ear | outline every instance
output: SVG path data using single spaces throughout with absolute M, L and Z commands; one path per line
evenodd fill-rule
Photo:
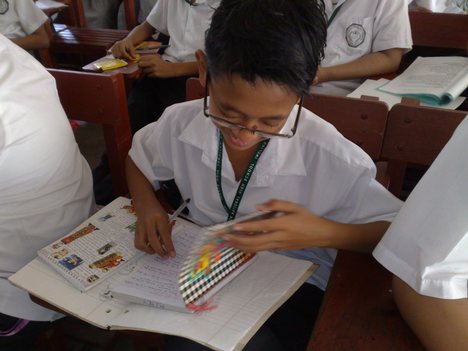
M 207 63 L 206 56 L 202 50 L 196 50 L 195 54 L 197 61 L 198 68 L 199 74 L 199 79 L 200 83 L 204 88 L 206 84 Z

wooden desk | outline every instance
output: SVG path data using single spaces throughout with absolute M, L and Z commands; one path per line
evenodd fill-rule
M 316 351 L 344 350 L 349 351 L 424 351 L 423 347 L 401 317 L 393 301 L 391 289 L 391 274 L 383 267 L 369 254 L 363 254 L 344 251 L 340 251 L 338 255 L 329 281 L 320 312 L 313 331 L 307 350 Z
M 71 27 L 61 24 L 54 24 L 54 32 L 52 36 L 50 51 L 57 53 L 90 54 L 100 56 L 105 56 L 112 45 L 118 40 L 120 40 L 129 34 L 129 30 L 102 29 Z

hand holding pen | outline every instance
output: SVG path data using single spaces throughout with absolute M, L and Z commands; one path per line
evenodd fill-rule
M 175 223 L 175 220 L 182 211 L 183 211 L 190 201 L 190 199 L 186 199 L 169 217 L 165 216 L 165 219 L 163 219 L 166 223 L 162 226 L 157 223 L 159 221 L 156 221 L 156 225 L 152 231 L 148 230 L 147 235 L 147 239 L 144 251 L 150 253 L 157 253 L 164 257 L 175 257 L 175 251 L 173 247 L 170 231 Z M 162 229 L 169 226 L 169 230 L 167 233 Z

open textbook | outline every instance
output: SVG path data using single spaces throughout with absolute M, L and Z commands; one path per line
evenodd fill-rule
M 364 95 L 365 96 L 371 96 L 378 97 L 380 101 L 387 103 L 389 110 L 396 104 L 401 103 L 402 96 L 400 96 L 382 91 L 378 89 L 384 86 L 390 82 L 390 80 L 382 78 L 377 80 L 372 79 L 368 79 L 365 81 L 357 88 L 354 91 L 347 95 L 348 97 L 359 98 Z M 464 101 L 466 97 L 459 96 L 452 101 L 451 101 L 446 104 L 437 105 L 438 108 L 454 110 L 460 106 Z M 425 106 L 434 107 L 434 105 L 426 103 L 422 101 L 420 103 L 421 106 Z
M 429 105 L 438 107 L 449 103 L 455 100 L 468 86 L 468 57 L 448 57 L 419 57 L 401 74 L 387 84 L 381 86 L 378 90 L 400 96 L 416 98 Z
M 180 293 L 180 280 L 183 276 L 181 268 L 187 261 L 185 254 L 193 261 L 193 243 L 200 244 L 200 238 L 192 239 L 203 232 L 202 228 L 184 220 L 178 219 L 172 231 L 178 259 L 162 259 L 155 255 L 143 255 L 126 250 L 121 243 L 129 238 L 135 221 L 129 199 L 119 198 L 89 219 L 73 232 L 40 251 L 43 258 L 37 258 L 9 278 L 13 284 L 26 290 L 33 295 L 65 312 L 102 328 L 139 330 L 177 335 L 189 338 L 212 348 L 222 350 L 240 350 L 263 323 L 317 268 L 311 262 L 294 259 L 278 254 L 265 252 L 243 259 L 244 263 L 227 279 L 222 279 L 223 289 L 210 297 L 210 308 L 200 313 L 181 313 L 173 310 L 185 311 L 186 303 Z M 94 236 L 103 236 L 92 245 L 72 248 L 72 242 L 77 246 L 79 240 L 90 239 Z M 109 230 L 111 222 L 117 222 L 123 230 L 119 235 L 116 229 Z M 65 279 L 64 268 L 76 272 L 74 277 Z M 200 259 L 198 267 L 202 275 L 207 273 Z M 119 292 L 121 297 L 134 296 L 138 304 L 132 303 L 129 298 L 119 299 Z M 95 260 L 95 251 L 108 258 Z M 175 300 L 181 309 L 171 308 Z M 113 233 L 112 237 L 104 238 L 106 233 Z M 249 264 L 249 268 L 237 274 Z M 220 289 L 208 289 L 212 293 Z M 88 251 L 89 258 L 83 251 Z M 74 286 L 70 283 L 75 279 Z

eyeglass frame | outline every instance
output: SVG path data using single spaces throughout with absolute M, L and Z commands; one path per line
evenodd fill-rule
M 206 74 L 205 92 L 204 97 L 203 110 L 205 117 L 210 118 L 216 125 L 216 122 L 220 123 L 223 127 L 231 129 L 235 129 L 246 130 L 250 132 L 255 135 L 265 138 L 279 137 L 286 138 L 291 138 L 295 135 L 299 121 L 302 110 L 304 97 L 302 94 L 298 103 L 298 110 L 294 124 L 290 131 L 290 134 L 275 133 L 271 132 L 266 132 L 256 129 L 249 128 L 238 124 L 233 123 L 222 117 L 214 115 L 209 112 L 208 99 L 208 87 L 210 80 L 210 76 L 208 72 Z

